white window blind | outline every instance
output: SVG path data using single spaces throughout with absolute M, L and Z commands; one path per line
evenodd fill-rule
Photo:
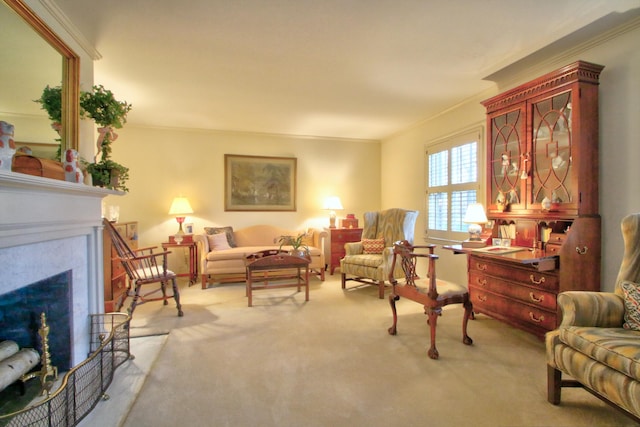
M 427 181 L 426 186 L 427 236 L 455 240 L 459 240 L 466 237 L 454 233 L 467 233 L 468 224 L 462 222 L 468 205 L 477 201 L 482 201 L 480 192 L 479 163 L 480 130 L 458 135 L 447 140 L 438 142 L 429 146 L 426 153 Z

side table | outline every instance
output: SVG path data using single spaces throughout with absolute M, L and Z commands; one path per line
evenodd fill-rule
M 344 247 L 345 243 L 356 242 L 362 241 L 361 239 L 363 228 L 329 228 L 330 242 L 330 274 L 333 275 L 335 269 L 340 266 L 340 261 L 345 255 L 345 249 Z
M 177 276 L 184 277 L 189 277 L 189 286 L 193 285 L 197 281 L 198 273 L 198 268 L 197 264 L 198 260 L 197 251 L 197 246 L 196 242 L 192 241 L 184 241 L 179 244 L 174 241 L 166 242 L 161 244 L 163 250 L 167 250 L 169 248 L 189 248 L 189 273 L 183 273 L 177 274 Z

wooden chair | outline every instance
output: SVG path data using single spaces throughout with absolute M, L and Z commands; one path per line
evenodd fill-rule
M 176 274 L 167 268 L 167 256 L 170 252 L 166 251 L 154 253 L 154 247 L 132 250 L 116 229 L 108 220 L 104 219 L 103 221 L 108 231 L 119 258 L 123 265 L 134 289 L 133 299 L 128 311 L 132 317 L 136 306 L 147 302 L 163 300 L 166 306 L 170 298 L 175 299 L 179 317 L 183 317 L 180 301 L 179 290 L 176 281 Z M 160 287 L 141 294 L 142 286 L 159 283 Z M 166 287 L 168 281 L 172 282 L 173 295 L 167 296 Z M 162 292 L 162 296 L 151 296 L 160 291 Z
M 392 336 L 397 334 L 397 321 L 396 302 L 402 296 L 423 305 L 430 325 L 430 337 L 431 341 L 428 356 L 433 359 L 438 359 L 439 355 L 436 345 L 436 334 L 437 318 L 442 314 L 442 307 L 452 304 L 463 304 L 465 309 L 462 326 L 463 332 L 463 343 L 470 346 L 473 341 L 467 334 L 467 324 L 472 312 L 472 304 L 470 300 L 468 290 L 463 286 L 436 279 L 435 261 L 439 258 L 434 253 L 435 245 L 419 246 L 412 246 L 407 240 L 394 242 L 392 266 L 391 273 L 399 261 L 405 276 L 403 283 L 395 279 L 390 272 L 389 279 L 393 287 L 389 299 L 393 315 L 393 325 L 387 330 Z M 427 279 L 422 282 L 419 278 L 416 271 L 417 260 L 421 258 L 428 258 L 428 272 Z M 428 249 L 428 254 L 413 252 L 417 248 Z

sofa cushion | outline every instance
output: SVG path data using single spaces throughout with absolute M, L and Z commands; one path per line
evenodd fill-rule
M 226 235 L 228 243 L 230 247 L 237 247 L 237 244 L 236 244 L 232 226 L 227 226 L 223 227 L 204 227 L 206 234 L 211 235 L 223 233 Z
M 383 252 L 385 245 L 384 239 L 380 238 L 381 239 L 362 239 L 363 251 L 364 254 L 380 254 Z
M 231 249 L 227 238 L 226 233 L 220 233 L 216 234 L 212 234 L 207 236 L 209 242 L 209 246 L 211 250 L 224 250 Z
M 636 380 L 640 380 L 640 332 L 621 328 L 583 327 L 572 326 L 560 328 L 560 340 L 567 345 L 595 360 L 600 362 Z
M 640 330 L 640 285 L 637 284 L 630 281 L 623 281 L 620 286 L 624 293 L 624 302 L 625 310 L 623 327 L 626 329 L 636 330 Z
M 379 267 L 383 262 L 383 258 L 381 254 L 360 254 L 356 255 L 348 255 L 344 257 L 342 261 L 346 264 L 350 264 L 359 265 L 370 267 Z

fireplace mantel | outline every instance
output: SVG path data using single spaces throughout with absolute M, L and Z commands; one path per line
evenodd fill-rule
M 102 199 L 108 195 L 122 195 L 126 193 L 69 182 L 5 171 L 0 172 L 0 295 L 28 285 L 63 271 L 72 270 L 72 310 L 74 315 L 72 338 L 74 344 L 73 359 L 76 364 L 87 357 L 89 346 L 89 315 L 104 312 L 102 237 Z

